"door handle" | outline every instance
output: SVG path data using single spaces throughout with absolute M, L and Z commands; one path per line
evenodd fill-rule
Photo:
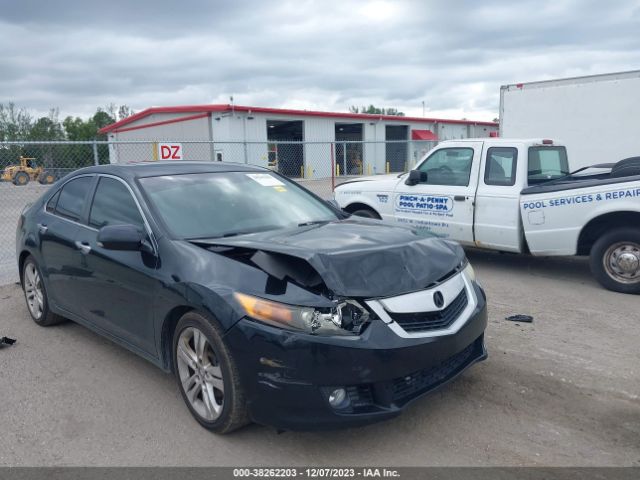
M 85 255 L 91 252 L 91 246 L 86 242 L 84 242 L 76 241 L 75 244 L 78 249 Z
M 46 224 L 38 223 L 37 225 L 40 233 L 43 234 L 44 234 L 47 232 L 48 228 Z
M 466 201 L 466 196 L 462 195 L 455 195 L 454 198 L 455 201 Z

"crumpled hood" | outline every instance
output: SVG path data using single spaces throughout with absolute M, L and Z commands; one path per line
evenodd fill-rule
M 206 246 L 234 247 L 255 250 L 252 260 L 258 266 L 271 275 L 281 279 L 286 277 L 304 285 L 313 286 L 314 278 L 318 275 L 327 287 L 337 295 L 352 297 L 381 297 L 401 294 L 422 289 L 447 275 L 461 264 L 465 257 L 463 249 L 456 243 L 433 237 L 426 237 L 408 227 L 352 217 L 348 219 L 320 225 L 263 232 L 235 237 L 199 240 L 195 243 Z M 312 266 L 311 274 L 303 270 Z

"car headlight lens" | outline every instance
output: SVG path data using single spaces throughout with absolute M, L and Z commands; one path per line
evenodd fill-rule
M 465 268 L 464 267 L 464 272 L 469 279 L 475 282 L 477 282 L 475 272 L 472 266 L 468 261 L 467 264 Z
M 248 317 L 282 328 L 320 335 L 357 335 L 369 318 L 369 313 L 354 301 L 348 300 L 337 303 L 335 307 L 328 309 L 318 309 L 310 307 L 295 306 L 272 301 L 237 292 L 233 294 Z

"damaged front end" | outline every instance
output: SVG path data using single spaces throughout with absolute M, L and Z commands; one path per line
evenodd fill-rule
M 318 308 L 295 306 L 276 302 L 237 292 L 233 295 L 246 314 L 252 318 L 275 326 L 317 335 L 359 335 L 364 327 L 370 321 L 370 313 L 355 300 L 349 300 L 335 301 L 335 306 Z
M 253 282 L 238 287 L 233 295 L 240 310 L 249 317 L 282 328 L 318 335 L 359 335 L 371 321 L 379 318 L 367 305 L 366 300 L 380 298 L 422 290 L 458 272 L 465 261 L 464 253 L 458 245 L 433 237 L 424 237 L 405 227 L 375 224 L 359 219 L 352 219 L 310 228 L 270 231 L 235 237 L 191 240 L 192 244 L 249 266 L 266 276 L 264 282 Z M 306 292 L 307 301 L 302 303 L 294 292 Z

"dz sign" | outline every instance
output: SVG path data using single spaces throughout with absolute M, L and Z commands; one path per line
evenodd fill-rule
M 182 160 L 183 156 L 182 143 L 157 143 L 157 160 Z

